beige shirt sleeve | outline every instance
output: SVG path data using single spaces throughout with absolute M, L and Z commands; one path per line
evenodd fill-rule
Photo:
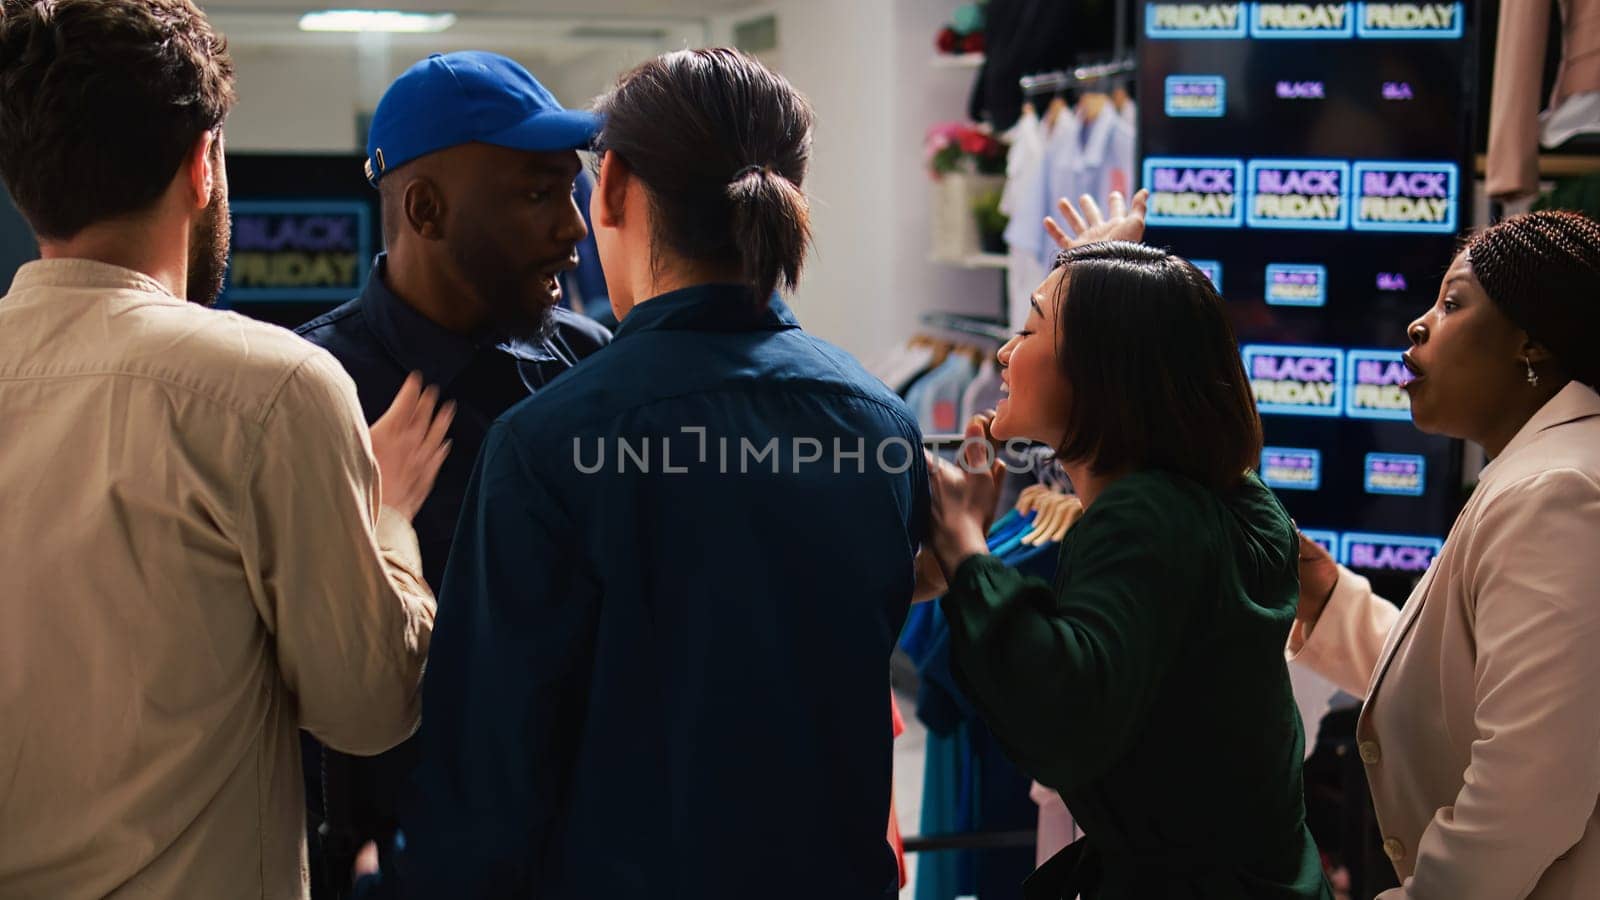
M 247 462 L 239 492 L 241 545 L 255 603 L 274 640 L 280 675 L 297 698 L 300 726 L 334 749 L 364 756 L 383 752 L 412 735 L 420 721 L 420 682 L 435 611 L 433 596 L 423 580 L 416 534 L 400 514 L 380 506 L 379 476 L 353 383 L 333 358 L 320 350 L 293 370 L 264 417 L 255 453 Z
M 1551 863 L 1583 839 L 1600 790 L 1600 707 L 1593 701 L 1600 674 L 1600 554 L 1593 552 L 1594 523 L 1600 520 L 1600 483 L 1584 472 L 1566 469 L 1543 472 L 1492 500 L 1474 530 L 1470 569 L 1476 654 L 1473 689 L 1475 734 L 1463 786 L 1453 804 L 1437 810 L 1419 842 L 1415 872 L 1402 889 L 1383 894 L 1385 900 L 1505 900 L 1529 896 Z
M 1368 580 L 1341 566 L 1335 588 L 1319 619 L 1310 630 L 1298 619 L 1293 625 L 1287 647 L 1289 660 L 1303 665 L 1339 686 L 1342 690 L 1364 699 L 1389 634 L 1399 617 L 1399 610 L 1372 590 Z

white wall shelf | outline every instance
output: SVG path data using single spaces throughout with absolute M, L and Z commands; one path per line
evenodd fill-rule
M 934 56 L 930 63 L 933 68 L 948 69 L 976 69 L 982 66 L 986 58 L 985 53 L 967 53 L 963 54 L 941 54 Z
M 1008 255 L 1003 254 L 981 253 L 955 259 L 936 257 L 930 257 L 930 262 L 935 264 L 953 266 L 966 269 L 1005 269 L 1009 267 Z

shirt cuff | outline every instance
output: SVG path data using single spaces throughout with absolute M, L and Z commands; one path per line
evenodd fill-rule
M 418 538 L 410 521 L 402 514 L 384 504 L 380 508 L 375 531 L 380 550 L 396 562 L 402 565 L 420 582 L 422 578 L 422 565 Z
M 1011 594 L 1014 580 L 1019 577 L 1015 570 L 989 553 L 974 553 L 960 563 L 950 578 L 947 591 L 940 603 L 948 620 L 963 621 L 974 627 L 999 611 Z
M 949 582 L 949 586 L 952 592 L 961 589 L 971 592 L 979 590 L 986 576 L 990 576 L 997 570 L 1005 570 L 1010 568 L 989 553 L 972 553 L 958 565 Z

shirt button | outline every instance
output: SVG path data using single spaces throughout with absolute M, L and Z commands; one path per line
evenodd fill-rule
M 1374 765 L 1380 762 L 1381 758 L 1381 751 L 1379 745 L 1373 741 L 1367 741 L 1359 743 L 1359 754 L 1362 761 L 1368 765 Z
M 1385 840 L 1383 846 L 1384 852 L 1392 862 L 1399 862 L 1405 855 L 1405 849 L 1403 844 L 1397 839 L 1392 837 Z

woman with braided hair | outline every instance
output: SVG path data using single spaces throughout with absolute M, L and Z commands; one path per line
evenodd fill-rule
M 1291 656 L 1366 699 L 1356 732 L 1389 857 L 1404 885 L 1380 896 L 1386 900 L 1406 898 L 1575 900 L 1600 896 L 1600 661 L 1600 351 L 1600 225 L 1578 213 L 1544 212 L 1511 218 L 1474 236 L 1449 268 L 1434 306 L 1408 327 L 1411 409 L 1418 428 L 1478 442 L 1492 458 L 1439 555 L 1402 610 L 1373 594 L 1367 581 L 1334 563 L 1316 544 L 1302 537 L 1300 606 L 1289 646 Z

